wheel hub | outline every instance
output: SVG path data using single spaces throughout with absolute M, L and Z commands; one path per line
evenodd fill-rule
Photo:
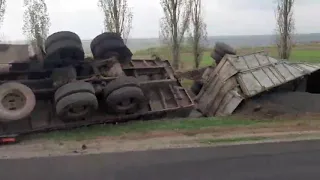
M 88 105 L 80 104 L 75 104 L 73 105 L 69 107 L 68 107 L 67 111 L 69 115 L 69 116 L 73 116 L 73 117 L 77 116 L 79 117 L 84 115 L 87 114 L 90 108 Z
M 5 95 L 1 101 L 2 104 L 4 108 L 8 109 L 6 110 L 15 111 L 21 109 L 25 106 L 26 102 L 26 98 L 25 97 L 20 91 L 16 90 L 13 90 L 6 95 Z
M 117 107 L 118 109 L 123 110 L 128 110 L 132 108 L 137 105 L 137 103 L 135 99 L 136 98 L 128 98 L 123 100 L 118 102 Z

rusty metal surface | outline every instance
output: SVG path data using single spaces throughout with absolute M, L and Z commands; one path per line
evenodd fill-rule
M 90 118 L 75 122 L 64 122 L 56 117 L 51 98 L 37 98 L 42 94 L 49 94 L 49 97 L 54 97 L 49 93 L 53 94 L 56 90 L 52 85 L 52 81 L 48 78 L 31 80 L 20 78 L 23 72 L 18 72 L 14 75 L 9 73 L 11 79 L 14 79 L 28 85 L 36 93 L 37 99 L 36 107 L 30 116 L 30 117 L 10 123 L 0 123 L 0 135 L 31 133 L 31 132 L 70 128 L 95 124 L 127 121 L 132 120 L 145 119 L 145 120 L 164 117 L 168 118 L 173 117 L 187 117 L 194 107 L 194 103 L 190 96 L 180 83 L 174 76 L 173 71 L 168 61 L 144 60 L 134 60 L 128 65 L 123 67 L 124 72 L 129 76 L 140 77 L 147 77 L 141 83 L 141 87 L 149 101 L 147 112 L 139 114 L 117 116 L 106 113 L 102 106 L 101 108 Z M 105 77 L 95 75 L 91 77 L 79 77 L 79 80 L 82 80 L 94 83 L 103 81 L 106 84 L 117 77 Z M 1 76 L 2 82 L 6 82 L 9 76 Z M 99 95 L 100 91 L 96 91 L 97 95 Z

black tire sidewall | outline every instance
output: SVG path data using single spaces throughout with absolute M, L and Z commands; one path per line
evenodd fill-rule
M 98 101 L 96 97 L 96 96 L 91 93 L 85 92 L 77 92 L 79 93 L 74 93 L 64 97 L 59 100 L 56 104 L 56 113 L 59 118 L 63 120 L 76 120 L 90 116 L 98 107 Z M 67 108 L 71 108 L 69 107 L 78 103 L 81 104 L 85 104 L 89 107 L 86 108 L 88 108 L 86 112 L 77 116 L 68 116 Z
M 82 44 L 80 37 L 75 33 L 70 31 L 60 31 L 52 34 L 46 39 L 45 44 L 45 49 L 49 48 L 49 46 L 50 46 L 54 43 L 58 41 L 65 40 L 71 40 L 75 41 L 79 44 Z
M 72 40 L 61 40 L 63 41 L 58 41 L 54 43 L 49 47 L 51 48 L 46 49 L 46 56 L 45 60 L 48 61 L 55 61 L 61 59 L 61 55 L 63 51 L 68 51 L 73 54 L 74 57 L 68 57 L 68 58 L 76 60 L 84 60 L 84 51 L 82 45 Z
M 85 92 L 93 94 L 95 94 L 95 90 L 92 84 L 87 82 L 84 82 L 78 81 L 76 82 L 72 82 L 60 87 L 55 93 L 54 95 L 54 99 L 55 103 L 56 103 L 62 99 L 63 98 L 69 95 L 76 93 Z
M 107 106 L 110 112 L 122 114 L 129 112 L 134 114 L 140 111 L 143 107 L 146 101 L 146 97 L 144 96 L 143 92 L 140 88 L 136 87 L 128 86 L 127 87 L 123 87 L 112 92 L 105 100 Z M 117 107 L 117 106 L 121 101 L 129 99 L 134 99 L 134 103 L 129 105 L 127 109 L 122 109 Z
M 107 32 L 103 33 L 95 37 L 90 44 L 90 48 L 92 52 L 92 54 L 97 45 L 99 45 L 101 42 L 105 40 L 109 40 L 113 39 L 123 41 L 123 40 L 119 34 L 111 32 Z

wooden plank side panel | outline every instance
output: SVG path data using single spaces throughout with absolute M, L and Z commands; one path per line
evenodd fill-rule
M 298 68 L 296 68 L 296 67 L 289 64 L 284 64 L 284 65 L 291 73 L 292 74 L 297 78 L 298 77 L 300 77 L 304 75 L 305 74 L 304 71 Z
M 239 74 L 238 75 L 238 82 L 241 88 L 243 93 L 247 96 L 250 97 L 250 96 L 259 92 L 263 91 L 263 87 L 261 86 L 259 81 L 256 79 L 252 73 L 253 72 L 247 72 Z
M 316 71 L 320 69 L 320 67 L 314 65 L 314 66 L 307 64 L 296 64 L 296 66 L 300 66 L 298 67 L 305 69 L 303 70 L 308 71 L 304 73 L 310 73 Z
M 228 79 L 221 88 L 215 96 L 215 98 L 210 100 L 210 102 L 208 103 L 205 111 L 204 114 L 210 116 L 214 116 L 216 113 L 219 107 L 220 106 L 223 99 L 229 91 L 235 88 L 236 87 L 238 87 L 238 83 L 237 82 L 236 77 L 231 77 L 233 78 Z
M 280 61 L 276 59 L 269 56 L 267 56 L 267 60 L 268 58 L 269 62 L 274 63 L 278 63 Z
M 294 79 L 295 79 L 295 78 L 289 70 L 281 63 L 282 64 L 279 64 L 275 65 L 275 67 L 277 70 L 282 76 L 283 77 L 285 78 L 286 82 L 290 81 Z
M 248 66 L 241 56 L 237 57 L 227 55 L 227 56 L 229 60 L 237 70 L 242 71 L 247 70 L 249 67 Z
M 260 83 L 259 83 L 262 87 L 262 89 L 266 89 L 271 87 L 275 84 L 273 82 L 269 77 L 267 73 L 264 73 L 266 72 L 262 69 L 258 69 L 252 72 L 252 73 L 254 76 Z
M 237 87 L 230 91 L 229 91 L 227 95 L 226 95 L 219 108 L 215 115 L 218 116 L 227 116 L 232 114 L 243 100 L 244 100 L 244 97 L 240 95 L 239 91 L 240 92 L 241 90 Z
M 243 59 L 246 63 L 249 69 L 256 68 L 260 66 L 260 64 L 258 60 L 256 58 L 254 54 L 251 55 L 243 56 L 242 57 Z
M 222 68 L 225 64 L 227 62 L 225 58 L 221 60 L 221 61 L 212 71 L 208 70 L 205 72 L 202 78 L 204 80 L 204 84 L 199 93 L 195 99 L 197 100 L 201 99 L 201 98 L 205 92 L 206 92 L 212 82 L 216 77 L 218 73 Z
M 282 83 L 286 82 L 286 80 L 284 76 L 278 71 L 279 70 L 274 67 L 276 66 L 270 66 L 269 68 L 273 74 L 277 77 L 278 80 L 279 78 L 280 83 Z
M 264 55 L 259 54 L 255 54 L 255 57 L 259 62 L 261 66 L 265 66 L 269 64 L 270 64 L 270 62 L 266 56 Z
M 218 71 L 215 73 L 214 73 L 210 75 L 214 77 L 212 78 L 208 78 L 212 81 L 206 82 L 206 87 L 203 87 L 201 91 L 202 91 L 202 94 L 197 97 L 198 105 L 199 109 L 202 109 L 204 112 L 206 109 L 207 105 L 211 100 L 216 98 L 217 93 L 219 92 L 220 88 L 222 88 L 227 80 L 233 76 L 238 72 L 234 67 L 229 61 L 226 61 L 222 68 Z
M 263 70 L 267 75 L 273 83 L 275 85 L 277 85 L 281 83 L 281 82 L 277 76 L 270 70 L 270 67 L 267 67 L 263 68 Z

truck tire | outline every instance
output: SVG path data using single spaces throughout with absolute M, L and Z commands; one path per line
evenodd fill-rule
M 55 87 L 59 87 L 60 86 L 68 83 L 73 81 L 77 79 L 77 74 L 76 69 L 72 66 L 68 66 L 70 67 L 56 68 L 52 71 L 51 78 L 53 81 Z
M 95 59 L 104 59 L 109 57 L 105 57 L 105 55 L 109 52 L 115 52 L 119 54 L 119 56 L 125 57 L 130 56 L 132 56 L 132 53 L 123 42 L 122 40 L 111 39 L 107 39 L 103 41 L 98 45 L 94 48 L 92 52 Z
M 32 90 L 28 87 L 27 86 L 20 83 L 13 82 L 9 82 L 1 85 L 0 86 L 0 121 L 5 122 L 9 122 L 19 120 L 25 118 L 30 115 L 34 108 L 36 104 L 36 99 L 34 94 Z
M 104 89 L 103 90 L 103 94 L 105 98 L 106 98 L 114 91 L 123 87 L 130 86 L 139 87 L 140 85 L 140 80 L 132 76 L 121 76 L 116 79 L 108 83 Z
M 87 92 L 77 92 L 79 93 L 74 93 L 66 96 L 60 99 L 56 104 L 56 113 L 59 118 L 63 120 L 70 121 L 81 120 L 91 115 L 94 111 L 98 109 L 98 101 L 95 95 L 91 93 Z
M 82 45 L 72 40 L 60 40 L 62 41 L 58 41 L 50 45 L 50 47 L 46 49 L 46 58 L 44 59 L 54 61 L 62 59 L 82 60 L 84 60 L 84 51 Z
M 75 33 L 74 32 L 66 31 L 60 31 L 52 34 L 46 39 L 45 44 L 45 49 L 49 48 L 49 46 L 50 46 L 54 43 L 58 41 L 65 40 L 71 40 L 77 42 L 78 44 L 82 44 L 80 37 Z
M 142 88 L 130 86 L 128 87 L 123 87 L 112 92 L 105 100 L 107 106 L 109 111 L 113 113 L 120 114 L 133 114 L 138 113 L 146 109 L 144 108 L 147 103 L 146 97 L 141 89 Z
M 222 56 L 219 54 L 214 50 L 211 55 L 211 57 L 215 60 L 216 64 L 218 64 L 224 56 L 225 55 Z
M 203 83 L 199 81 L 194 81 L 194 82 L 191 87 L 192 94 L 193 93 L 195 94 L 193 95 L 198 95 L 201 90 L 203 86 Z
M 224 54 L 229 54 L 236 55 L 236 50 L 230 46 L 222 42 L 217 42 L 215 45 L 215 51 L 222 56 L 226 55 Z
M 94 50 L 97 45 L 99 45 L 102 41 L 107 40 L 111 40 L 111 39 L 123 41 L 123 40 L 119 34 L 112 32 L 106 32 L 104 33 L 103 33 L 95 37 L 92 41 L 90 45 L 91 50 L 93 54 L 93 52 Z
M 63 98 L 71 94 L 83 92 L 92 93 L 90 94 L 95 94 L 95 90 L 92 84 L 87 82 L 75 81 L 77 82 L 72 82 L 64 85 L 57 90 L 54 95 L 54 99 L 56 103 L 62 99 Z

